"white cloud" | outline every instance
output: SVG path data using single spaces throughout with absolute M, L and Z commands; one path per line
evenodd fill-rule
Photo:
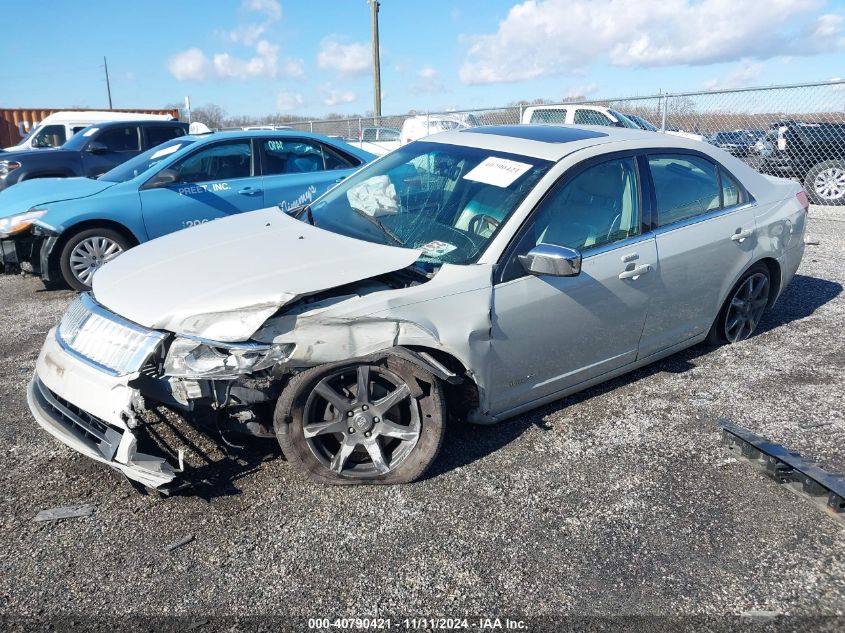
M 435 69 L 430 66 L 424 66 L 416 72 L 416 81 L 412 84 L 410 89 L 414 93 L 440 93 L 449 91 L 446 84 Z
M 285 92 L 281 92 L 277 95 L 276 106 L 279 111 L 287 111 L 299 109 L 304 105 L 304 99 L 302 95 L 298 93 Z
M 265 14 L 269 20 L 275 21 L 280 19 L 282 14 L 281 4 L 277 0 L 243 0 L 242 4 L 242 8 L 248 11 Z
M 278 73 L 278 46 L 271 44 L 265 40 L 260 40 L 256 47 L 256 56 L 246 59 L 234 57 L 228 53 L 215 54 L 213 60 L 214 69 L 219 78 L 233 78 L 244 79 L 252 77 L 263 77 L 275 78 Z
M 319 91 L 322 97 L 322 101 L 323 105 L 331 107 L 337 105 L 350 103 L 355 101 L 357 97 L 356 93 L 350 90 L 338 90 L 327 85 L 321 87 Z
M 333 70 L 339 73 L 352 75 L 364 73 L 371 68 L 371 46 L 367 43 L 359 43 L 343 44 L 330 37 L 322 41 L 318 52 L 317 59 L 318 66 L 323 69 Z
M 588 84 L 583 84 L 571 86 L 565 89 L 561 98 L 562 101 L 567 101 L 580 98 L 585 98 L 595 94 L 598 90 L 598 85 L 594 83 L 590 83 Z
M 264 24 L 243 24 L 230 31 L 222 33 L 226 39 L 234 43 L 242 43 L 248 46 L 254 45 L 261 37 L 265 32 L 268 27 Z
M 820 7 L 820 0 L 597 0 L 526 0 L 513 6 L 495 33 L 461 37 L 468 46 L 465 60 L 460 69 L 461 80 L 469 84 L 521 81 L 543 76 L 567 74 L 595 61 L 609 60 L 613 65 L 651 67 L 685 64 L 693 65 L 753 59 L 765 59 L 786 54 L 805 55 L 844 46 L 842 16 L 828 14 L 809 21 L 807 17 Z M 816 33 L 816 41 L 808 41 L 807 33 Z
M 264 15 L 264 19 L 260 22 L 252 22 L 239 25 L 229 31 L 217 31 L 217 33 L 230 42 L 242 44 L 250 47 L 257 43 L 265 34 L 271 24 L 281 19 L 282 13 L 281 6 L 277 0 L 243 0 L 241 5 L 243 10 Z
M 191 48 L 174 55 L 168 62 L 168 69 L 172 76 L 179 80 L 200 80 L 205 78 L 208 73 L 210 66 L 210 62 L 203 52 L 197 48 Z
M 763 64 L 746 59 L 739 62 L 727 76 L 711 79 L 704 82 L 704 86 L 706 90 L 740 88 L 749 86 L 755 83 L 758 79 L 763 69 Z
M 282 62 L 281 74 L 290 77 L 302 77 L 305 73 L 305 61 L 301 58 L 287 58 Z
M 211 60 L 198 48 L 192 48 L 177 54 L 168 61 L 168 69 L 177 80 L 201 80 L 211 76 L 223 79 L 247 79 L 260 77 L 273 78 L 280 76 L 299 77 L 305 73 L 304 62 L 301 58 L 286 58 L 280 62 L 278 52 L 280 47 L 265 40 L 260 40 L 255 47 L 255 55 L 248 58 L 237 57 L 227 52 L 214 54 Z

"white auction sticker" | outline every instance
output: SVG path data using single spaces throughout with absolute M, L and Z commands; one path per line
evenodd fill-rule
M 422 250 L 424 255 L 437 258 L 445 255 L 451 252 L 457 248 L 455 245 L 441 241 L 436 240 L 419 247 Z
M 484 183 L 504 188 L 509 186 L 524 173 L 530 169 L 532 165 L 518 162 L 507 159 L 492 156 L 487 158 L 464 176 L 465 179 Z

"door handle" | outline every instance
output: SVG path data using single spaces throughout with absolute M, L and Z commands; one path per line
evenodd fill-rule
M 259 188 L 246 187 L 238 191 L 238 194 L 245 195 L 256 195 L 260 194 L 264 191 Z
M 625 270 L 617 276 L 620 280 L 624 280 L 628 279 L 635 280 L 641 276 L 641 275 L 646 274 L 651 271 L 651 267 L 649 264 L 634 267 L 629 270 Z
M 750 237 L 754 234 L 754 229 L 737 229 L 730 239 L 739 243 L 741 243 L 746 239 Z

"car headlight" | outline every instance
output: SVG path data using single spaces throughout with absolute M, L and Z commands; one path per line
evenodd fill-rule
M 30 228 L 33 222 L 47 213 L 47 209 L 35 209 L 25 213 L 5 218 L 0 218 L 0 237 L 8 237 L 12 235 L 18 234 Z
M 0 160 L 0 176 L 5 175 L 21 166 L 21 163 L 16 161 L 10 160 Z
M 177 337 L 171 345 L 165 360 L 164 370 L 165 376 L 199 379 L 227 379 L 269 368 L 278 362 L 286 360 L 293 351 L 295 344 L 267 345 L 247 343 L 243 344 L 231 344 Z

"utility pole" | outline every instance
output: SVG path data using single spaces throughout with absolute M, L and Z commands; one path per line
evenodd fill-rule
M 379 31 L 378 20 L 379 4 L 378 0 L 368 0 L 371 8 L 372 38 L 373 71 L 374 89 L 374 111 L 375 119 L 374 124 L 378 126 L 381 113 L 381 97 L 380 74 L 379 41 Z
M 111 93 L 110 88 L 110 84 L 108 70 L 106 57 L 104 55 L 104 62 L 105 76 L 107 88 L 109 106 L 109 110 L 113 109 Z

